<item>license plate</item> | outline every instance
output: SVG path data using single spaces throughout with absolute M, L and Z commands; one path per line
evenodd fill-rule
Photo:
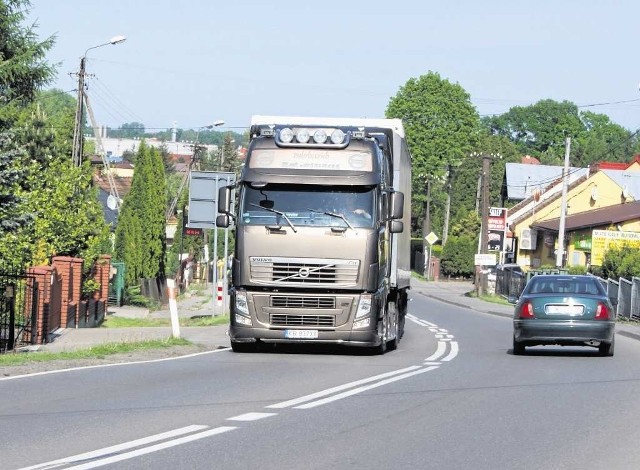
M 545 313 L 552 315 L 582 315 L 584 308 L 582 305 L 545 305 Z
M 285 338 L 292 339 L 314 339 L 318 338 L 318 330 L 285 330 Z

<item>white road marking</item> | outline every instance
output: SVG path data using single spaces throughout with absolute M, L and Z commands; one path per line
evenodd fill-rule
M 226 419 L 232 421 L 257 421 L 257 420 L 277 415 L 277 413 L 265 413 L 251 412 L 253 413 L 248 413 L 229 418 Z
M 105 364 L 78 367 L 54 370 L 20 375 L 5 377 L 0 378 L 0 381 L 13 380 L 23 378 L 62 373 L 79 370 L 112 367 L 151 363 L 161 362 L 184 359 L 198 356 L 208 354 L 226 351 L 230 350 L 230 348 L 222 348 L 213 350 L 172 357 L 157 359 L 138 361 L 124 362 Z
M 408 319 L 413 322 L 419 324 L 419 325 L 433 328 L 437 326 L 427 321 L 421 319 L 411 314 L 406 314 L 406 319 Z
M 452 341 L 449 343 L 451 346 L 451 350 L 447 356 L 444 358 L 440 360 L 444 362 L 446 361 L 450 361 L 456 357 L 458 353 L 458 344 L 456 341 Z
M 297 406 L 294 408 L 301 409 L 308 409 L 323 405 L 375 388 L 400 380 L 416 375 L 431 371 L 438 368 L 438 366 L 430 366 L 413 371 L 399 376 L 395 376 L 379 382 L 344 392 L 340 394 L 336 395 L 312 402 Z
M 274 408 L 278 409 L 298 405 L 302 403 L 326 396 L 347 389 L 386 378 L 392 376 L 401 374 L 418 369 L 420 369 L 420 366 L 411 366 L 406 368 L 393 371 L 381 374 L 356 381 L 345 384 L 321 391 L 295 399 L 289 400 L 275 404 L 266 406 L 266 408 Z
M 188 443 L 197 440 L 220 434 L 236 429 L 238 427 L 223 426 L 173 440 L 147 447 L 139 449 L 126 453 L 113 456 L 92 462 L 67 468 L 67 470 L 86 470 L 130 459 L 169 448 Z
M 185 427 L 135 440 L 101 449 L 64 458 L 24 468 L 19 470 L 34 470 L 48 468 L 65 465 L 96 458 L 152 443 L 203 430 L 208 428 L 208 426 L 202 425 L 191 425 Z
M 425 361 L 433 361 L 438 360 L 441 356 L 445 354 L 446 349 L 446 345 L 447 343 L 440 341 L 438 341 L 437 348 L 435 352 L 432 355 L 425 359 Z

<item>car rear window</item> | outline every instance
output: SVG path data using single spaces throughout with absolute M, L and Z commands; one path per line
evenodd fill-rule
M 534 294 L 548 293 L 555 294 L 575 294 L 602 295 L 603 293 L 599 287 L 597 280 L 585 279 L 557 278 L 539 278 L 533 277 L 530 281 L 531 284 L 528 289 L 529 293 Z

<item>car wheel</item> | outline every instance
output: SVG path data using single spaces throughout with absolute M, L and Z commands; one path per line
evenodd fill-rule
M 601 342 L 598 349 L 599 349 L 599 354 L 602 356 L 614 356 L 614 350 L 615 340 L 612 340 L 610 343 L 606 342 Z
M 513 345 L 512 350 L 514 355 L 524 355 L 525 353 L 525 347 L 522 343 L 517 341 L 514 335 L 513 340 Z

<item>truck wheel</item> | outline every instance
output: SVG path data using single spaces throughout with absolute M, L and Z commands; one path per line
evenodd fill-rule
M 400 333 L 399 316 L 397 307 L 394 301 L 388 304 L 388 310 L 389 328 L 388 332 L 389 336 L 394 337 L 389 341 L 387 343 L 387 349 L 391 351 L 397 349 L 400 339 Z
M 387 350 L 388 325 L 388 316 L 385 312 L 382 319 L 378 324 L 378 328 L 382 328 L 381 335 L 380 333 L 381 339 L 381 344 L 373 348 L 373 354 L 383 355 Z

